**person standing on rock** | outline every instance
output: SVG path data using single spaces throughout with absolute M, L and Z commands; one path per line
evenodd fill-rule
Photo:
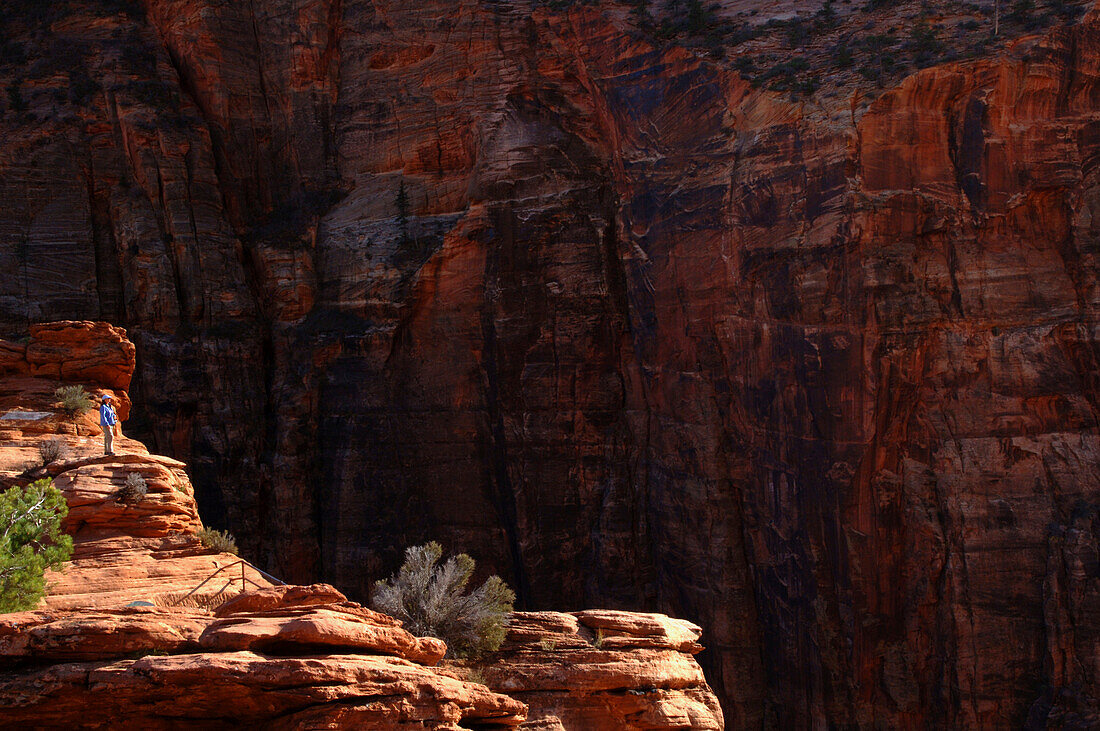
M 100 410 L 100 424 L 103 431 L 104 441 L 105 455 L 110 456 L 114 454 L 113 447 L 113 439 L 117 421 L 117 415 L 110 402 L 110 398 L 107 394 L 102 397 L 102 404 Z

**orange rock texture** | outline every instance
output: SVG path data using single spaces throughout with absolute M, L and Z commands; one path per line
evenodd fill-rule
M 397 566 L 404 546 L 437 538 L 506 578 L 529 610 L 606 606 L 667 612 L 702 625 L 710 648 L 698 656 L 733 726 L 992 727 L 1100 722 L 1100 587 L 1094 570 L 1100 543 L 1100 361 L 1097 272 L 1100 227 L 1100 11 L 1009 45 L 1003 53 L 919 70 L 869 103 L 857 96 L 800 101 L 751 87 L 732 67 L 634 33 L 616 2 L 558 10 L 526 2 L 314 0 L 71 2 L 37 15 L 13 0 L 2 21 L 8 45 L 0 80 L 8 88 L 0 141 L 0 324 L 14 342 L 35 321 L 82 317 L 125 325 L 137 346 L 134 434 L 190 467 L 199 505 L 263 567 L 294 582 L 324 577 L 358 600 Z
M 275 585 L 235 556 L 205 549 L 196 534 L 201 527 L 190 482 L 180 462 L 151 454 L 138 442 L 120 437 L 114 456 L 105 456 L 91 416 L 63 416 L 51 400 L 57 374 L 78 374 L 90 392 L 102 393 L 101 376 L 117 389 L 132 374 L 134 349 L 122 330 L 98 323 L 64 322 L 33 329 L 28 344 L 0 342 L 0 351 L 50 352 L 51 370 L 40 372 L 13 365 L 0 379 L 0 392 L 19 405 L 0 414 L 0 474 L 6 487 L 50 474 L 70 506 L 64 529 L 74 537 L 74 559 L 49 577 L 49 593 L 38 610 L 0 615 L 0 726 L 16 728 L 319 728 L 455 729 L 520 727 L 528 717 L 528 703 L 437 667 L 448 649 L 441 639 L 411 636 L 395 619 L 358 605 L 330 585 Z M 527 657 L 510 670 L 507 650 L 485 667 L 496 679 L 536 670 L 543 683 L 532 703 L 539 719 L 576 716 L 616 728 L 685 728 L 703 718 L 707 728 L 722 728 L 722 711 L 689 654 L 621 648 L 589 657 L 585 673 L 549 658 L 543 666 Z M 627 631 L 661 640 L 667 635 L 677 638 L 673 643 L 636 645 L 697 651 L 698 627 L 665 617 L 609 613 Z M 605 702 L 607 694 L 592 696 L 590 680 L 600 677 L 602 689 L 643 687 L 650 694 L 626 704 Z M 143 477 L 147 490 L 139 499 L 123 499 L 118 491 L 134 473 Z M 60 449 L 48 464 L 33 463 L 39 446 L 48 440 Z
M 275 633 L 281 641 L 263 653 L 230 649 L 217 641 L 222 628 L 208 615 L 140 608 L 80 612 L 58 621 L 39 613 L 13 614 L 0 619 L 0 664 L 18 664 L 18 670 L 0 672 L 0 696 L 4 701 L 4 722 L 25 727 L 86 728 L 117 726 L 171 728 L 239 728 L 242 724 L 291 729 L 325 727 L 332 728 L 457 729 L 480 723 L 499 728 L 515 727 L 525 718 L 525 704 L 476 684 L 462 682 L 405 659 L 403 650 L 416 648 L 416 640 L 406 633 L 407 647 L 364 642 L 352 647 L 324 647 L 294 628 L 325 609 L 313 607 L 287 616 L 235 616 L 233 622 L 245 634 L 256 621 L 264 628 L 278 627 L 280 618 L 288 631 Z
M 202 528 L 190 481 L 181 462 L 149 452 L 143 444 L 124 436 L 115 438 L 115 456 L 105 456 L 97 408 L 74 418 L 61 412 L 54 391 L 60 385 L 82 385 L 95 397 L 109 393 L 119 405 L 119 416 L 125 418 L 129 401 L 126 389 L 135 368 L 135 348 L 122 329 L 94 322 L 56 322 L 33 327 L 27 343 L 0 342 L 4 352 L 24 352 L 23 358 L 9 358 L 0 374 L 0 473 L 5 485 L 19 484 L 48 475 L 65 495 L 70 511 L 63 527 L 74 539 L 73 557 L 64 571 L 50 576 L 51 589 L 45 603 L 51 610 L 115 606 L 137 601 L 164 605 L 184 596 L 218 568 L 237 562 L 237 557 L 204 548 L 196 533 Z M 143 478 L 148 492 L 139 502 L 125 502 L 118 494 L 131 474 Z M 225 585 L 215 581 L 189 598 L 189 602 L 212 601 Z M 52 442 L 60 452 L 58 458 L 44 465 L 40 446 Z M 265 587 L 269 582 L 251 571 L 248 578 Z
M 474 665 L 488 687 L 529 704 L 528 718 L 523 727 L 553 730 L 583 729 L 595 731 L 631 728 L 643 729 L 723 729 L 722 713 L 717 700 L 692 656 L 701 650 L 699 626 L 664 616 L 602 610 L 569 613 L 524 611 L 513 615 L 507 638 L 500 651 L 483 664 Z

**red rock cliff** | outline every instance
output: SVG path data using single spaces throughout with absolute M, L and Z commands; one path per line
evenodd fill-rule
M 1027 39 L 995 56 L 916 72 L 871 103 L 793 104 L 682 48 L 657 48 L 624 26 L 615 8 L 533 9 L 528 3 L 148 0 L 143 8 L 74 2 L 44 18 L 8 13 L 5 34 L 35 64 L 5 61 L 3 82 L 20 81 L 5 111 L 0 149 L 0 255 L 9 274 L 0 284 L 0 319 L 13 333 L 34 320 L 94 316 L 127 325 L 139 350 L 134 393 L 140 436 L 192 466 L 199 504 L 242 537 L 246 554 L 295 581 L 319 575 L 358 596 L 397 562 L 403 546 L 431 536 L 468 551 L 508 578 L 531 609 L 603 605 L 668 611 L 703 625 L 711 648 L 702 658 L 732 725 L 998 726 L 1095 718 L 1097 712 L 1098 388 L 1096 220 L 1100 220 L 1100 15 Z
M 353 603 L 329 585 L 277 586 L 235 556 L 204 548 L 192 487 L 180 462 L 151 454 L 138 442 L 120 437 L 113 456 L 103 456 L 95 412 L 75 419 L 58 412 L 52 390 L 77 381 L 97 394 L 107 390 L 125 403 L 136 351 L 122 330 L 103 323 L 60 322 L 33 327 L 27 343 L 1 341 L 0 404 L 0 474 L 4 488 L 49 473 L 70 505 L 64 529 L 74 537 L 73 560 L 49 576 L 49 590 L 39 610 L 0 615 L 0 720 L 6 728 L 194 728 L 317 728 L 457 729 L 462 728 L 723 729 L 721 709 L 692 656 L 699 651 L 700 627 L 664 616 L 592 611 L 569 615 L 514 615 L 509 645 L 482 662 L 474 676 L 465 665 L 438 666 L 447 648 L 438 638 L 411 636 L 396 620 Z M 123 499 L 118 491 L 133 473 L 143 477 L 148 492 Z M 45 466 L 32 460 L 45 439 L 59 447 Z

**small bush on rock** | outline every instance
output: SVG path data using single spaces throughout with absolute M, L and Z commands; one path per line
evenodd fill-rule
M 204 547 L 215 551 L 229 553 L 237 555 L 239 550 L 233 536 L 226 531 L 221 531 L 211 528 L 203 527 L 197 534 Z
M 59 568 L 72 554 L 72 538 L 61 531 L 61 525 L 68 512 L 65 498 L 49 479 L 40 479 L 25 487 L 14 487 L 0 493 L 0 613 L 33 609 L 46 591 L 45 570 Z
M 438 543 L 432 542 L 425 545 L 407 548 L 403 565 L 397 575 L 388 580 L 376 582 L 372 603 L 374 608 L 402 620 L 406 629 L 415 635 L 436 637 L 446 641 L 450 656 L 473 657 L 499 648 L 505 637 L 508 617 L 513 608 L 516 594 L 497 576 L 491 576 L 477 589 L 466 594 L 466 586 L 474 571 L 475 561 L 465 553 L 452 557 L 441 565 L 442 549 Z
M 38 446 L 38 450 L 41 460 L 43 466 L 49 465 L 62 459 L 67 455 L 67 450 L 62 439 L 52 438 L 40 442 Z
M 59 401 L 62 409 L 71 417 L 75 418 L 92 409 L 95 405 L 90 396 L 80 384 L 72 386 L 63 386 L 56 389 L 55 394 Z
M 146 495 L 148 490 L 146 481 L 139 473 L 131 472 L 126 477 L 123 487 L 116 492 L 116 497 L 118 501 L 129 504 L 140 502 Z

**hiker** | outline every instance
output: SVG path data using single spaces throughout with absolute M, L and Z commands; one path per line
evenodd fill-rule
M 114 454 L 113 447 L 113 441 L 114 433 L 117 422 L 117 415 L 110 402 L 110 396 L 104 395 L 102 398 L 102 404 L 100 410 L 100 425 L 103 431 L 104 441 L 105 455 L 110 456 Z

